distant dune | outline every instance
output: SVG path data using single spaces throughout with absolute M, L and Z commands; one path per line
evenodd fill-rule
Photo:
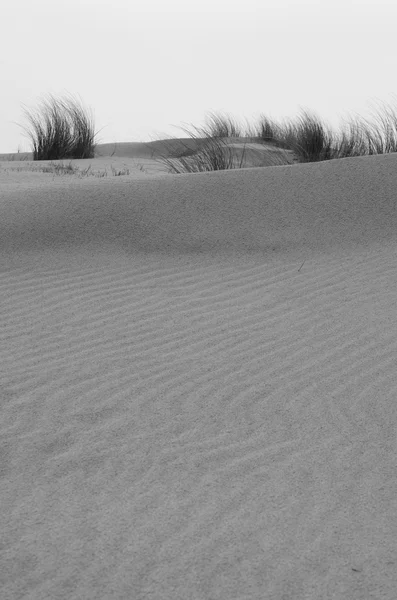
M 315 163 L 290 165 L 256 168 L 262 152 L 275 152 L 275 148 L 248 147 L 246 169 L 171 176 L 158 161 L 163 142 L 100 144 L 95 160 L 71 162 L 81 169 L 90 164 L 95 176 L 59 175 L 38 170 L 51 163 L 0 159 L 1 342 L 0 347 L 1 451 L 0 522 L 3 550 L 0 554 L 0 597 L 5 599 L 224 600 L 334 600 L 395 599 L 397 588 L 397 479 L 396 475 L 397 375 L 397 154 L 358 157 Z

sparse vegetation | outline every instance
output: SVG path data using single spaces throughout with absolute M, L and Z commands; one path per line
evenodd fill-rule
M 196 142 L 196 149 L 186 144 L 186 151 L 177 155 L 159 158 L 171 173 L 184 173 L 241 168 L 245 165 L 243 159 L 237 161 L 231 142 L 238 138 L 246 145 L 250 143 L 262 143 L 276 147 L 281 151 L 267 156 L 263 166 L 269 166 L 279 164 L 290 164 L 291 160 L 287 153 L 293 153 L 298 163 L 315 162 L 348 157 L 397 152 L 397 113 L 389 106 L 383 114 L 378 113 L 377 117 L 378 125 L 362 119 L 352 119 L 346 128 L 336 133 L 316 116 L 307 111 L 302 111 L 302 115 L 296 120 L 290 120 L 283 123 L 278 123 L 265 116 L 261 116 L 257 125 L 244 131 L 231 117 L 211 114 L 207 126 L 201 129 L 194 127 L 192 134 L 188 129 L 183 128 Z
M 263 141 L 257 136 L 251 136 L 249 132 L 245 132 L 239 124 L 229 116 L 225 117 L 211 113 L 207 121 L 207 125 L 202 128 L 191 126 L 191 129 L 184 127 L 180 128 L 190 136 L 190 140 L 194 140 L 194 144 L 182 143 L 183 150 L 175 152 L 172 142 L 167 146 L 168 156 L 163 155 L 159 159 L 171 173 L 187 173 L 244 168 L 247 147 L 248 143 L 257 143 Z M 278 164 L 288 164 L 288 158 L 279 154 L 275 154 L 265 157 L 263 166 Z M 238 149 L 230 142 L 240 142 L 243 147 Z
M 365 155 L 390 153 L 397 151 L 397 115 L 392 108 L 388 107 L 383 117 L 379 112 L 377 116 L 380 127 L 375 124 L 363 119 L 353 119 L 348 122 L 347 128 L 335 133 L 317 117 L 305 110 L 297 122 L 290 121 L 285 124 L 277 124 L 266 117 L 262 117 L 256 129 L 256 133 L 265 142 L 269 141 L 285 148 L 290 148 L 296 155 L 299 162 L 311 162 Z
M 244 152 L 237 163 L 232 149 L 224 138 L 212 137 L 205 139 L 197 137 L 198 145 L 198 152 L 192 152 L 188 148 L 186 154 L 182 155 L 177 158 L 161 157 L 160 160 L 168 169 L 172 173 L 186 173 L 223 170 L 243 167 Z
M 107 170 L 97 171 L 92 170 L 91 163 L 86 169 L 81 169 L 70 162 L 69 164 L 57 163 L 52 162 L 47 165 L 43 165 L 39 167 L 33 166 L 28 166 L 14 167 L 12 171 L 27 171 L 47 173 L 57 176 L 68 175 L 73 175 L 79 178 L 90 176 L 101 178 L 109 176 Z M 113 176 L 129 175 L 130 171 L 128 168 L 118 169 L 112 166 L 111 169 Z M 9 169 L 3 169 L 6 171 Z M 2 168 L 1 164 L 0 168 Z
M 51 95 L 48 101 L 42 101 L 41 112 L 31 113 L 25 109 L 25 113 L 32 128 L 23 128 L 31 139 L 33 156 L 33 160 L 51 160 L 76 158 L 94 158 L 95 152 L 95 134 L 93 121 L 84 109 L 81 104 L 70 98 L 57 100 Z
M 263 152 L 263 166 L 285 165 L 294 162 L 313 162 L 357 156 L 397 152 L 397 114 L 390 106 L 382 113 L 378 111 L 375 122 L 354 118 L 340 132 L 335 132 L 318 117 L 306 110 L 297 118 L 278 123 L 263 114 L 252 128 L 248 124 L 245 128 L 232 117 L 210 112 L 205 127 L 180 127 L 190 137 L 182 139 L 177 137 L 161 141 L 163 153 L 159 159 L 169 172 L 178 174 L 242 168 L 249 165 L 246 160 L 247 152 L 258 148 L 252 144 L 267 146 L 268 152 Z M 51 160 L 85 158 L 94 158 L 96 145 L 93 121 L 87 114 L 82 105 L 70 98 L 56 100 L 51 95 L 49 100 L 42 103 L 41 112 L 33 113 L 26 112 L 31 128 L 24 128 L 32 142 L 33 160 Z M 81 176 L 93 173 L 90 166 L 86 171 L 80 171 L 77 167 L 56 165 L 50 168 L 53 174 L 73 174 Z M 112 167 L 113 176 L 130 174 L 128 169 L 116 170 Z M 144 172 L 143 165 L 138 166 Z

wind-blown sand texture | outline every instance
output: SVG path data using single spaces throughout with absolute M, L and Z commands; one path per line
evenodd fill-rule
M 397 373 L 397 154 L 314 163 L 172 176 L 154 168 L 148 174 L 136 169 L 127 177 L 81 178 L 17 170 L 5 162 L 0 170 L 1 326 L 0 597 L 4 600 L 340 600 L 395 599 L 397 595 L 397 475 L 396 469 Z M 106 156 L 106 149 L 97 164 L 130 158 Z

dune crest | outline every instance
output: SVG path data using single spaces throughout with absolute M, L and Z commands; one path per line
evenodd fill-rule
M 314 252 L 332 248 L 363 246 L 394 238 L 397 227 L 396 197 L 397 181 L 397 154 L 350 158 L 317 163 L 181 175 L 170 175 L 136 180 L 128 177 L 100 179 L 95 178 L 46 180 L 44 185 L 21 184 L 6 188 L 6 195 L 2 202 L 2 220 L 0 226 L 0 244 L 4 251 L 14 248 L 19 250 L 51 246 L 97 243 L 111 243 L 126 251 L 246 251 L 267 253 L 305 249 Z

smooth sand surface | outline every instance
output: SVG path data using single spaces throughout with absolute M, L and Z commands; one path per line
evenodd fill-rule
M 0 171 L 0 336 L 0 455 L 0 596 L 2 600 L 394 600 L 397 596 L 397 309 L 397 154 L 325 162 L 174 176 L 158 170 L 131 169 L 130 175 L 82 178 L 21 170 L 3 162 Z M 139 150 L 131 144 L 130 156 L 97 157 L 92 165 L 139 159 Z M 154 160 L 142 152 L 141 160 Z

